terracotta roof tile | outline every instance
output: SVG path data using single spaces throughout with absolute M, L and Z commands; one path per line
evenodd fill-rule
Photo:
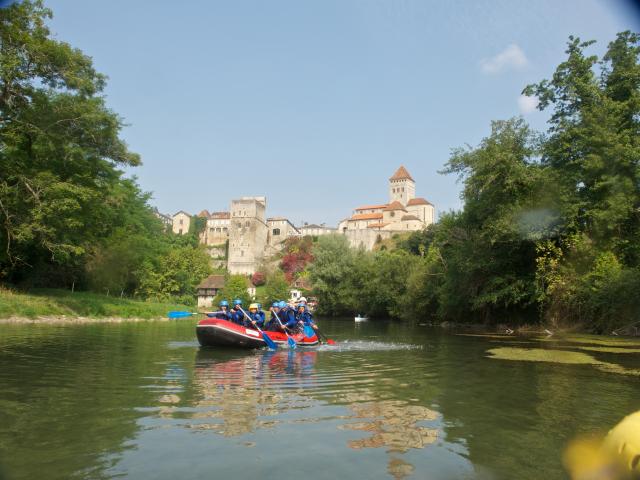
M 406 211 L 406 210 L 402 204 L 398 201 L 395 201 L 391 203 L 383 210 L 388 211 L 402 210 Z
M 349 220 L 371 220 L 380 219 L 384 218 L 382 213 L 370 213 L 368 214 L 356 214 L 352 216 Z
M 359 207 L 355 209 L 356 213 L 358 211 L 374 209 L 383 209 L 388 206 L 386 205 L 388 204 L 381 204 L 379 205 L 371 205 Z
M 390 179 L 391 180 L 399 180 L 408 179 L 412 181 L 414 181 L 414 180 L 404 166 L 400 166 L 398 169 Z
M 424 205 L 432 205 L 430 202 L 423 198 L 419 197 L 411 199 L 408 203 L 407 206 Z
M 211 215 L 210 214 L 207 209 L 203 210 L 196 216 L 203 218 L 207 218 Z
M 230 212 L 211 212 L 211 213 L 210 217 L 216 219 L 229 219 L 230 217 Z

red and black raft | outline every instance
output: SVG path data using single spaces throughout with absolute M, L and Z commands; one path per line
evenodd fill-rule
M 201 346 L 231 347 L 252 349 L 265 347 L 266 343 L 263 339 L 261 333 L 257 330 L 236 324 L 222 319 L 208 318 L 197 323 L 196 332 L 198 340 Z M 317 335 L 309 337 L 305 336 L 303 332 L 291 335 L 299 347 L 305 347 L 318 345 L 319 341 Z M 265 332 L 277 345 L 287 345 L 287 335 L 281 332 L 270 332 Z

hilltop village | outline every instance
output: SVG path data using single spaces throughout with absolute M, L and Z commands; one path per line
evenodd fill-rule
M 203 210 L 195 216 L 181 210 L 171 216 L 158 213 L 165 225 L 177 235 L 188 233 L 196 216 L 205 220 L 205 225 L 200 235 L 200 242 L 205 245 L 215 267 L 225 267 L 232 274 L 254 274 L 262 260 L 279 252 L 286 238 L 300 236 L 317 236 L 331 234 L 344 234 L 353 247 L 371 250 L 377 242 L 387 239 L 397 233 L 421 230 L 435 222 L 435 206 L 422 197 L 415 197 L 416 188 L 415 181 L 405 167 L 401 166 L 390 178 L 388 186 L 389 202 L 372 204 L 355 208 L 351 216 L 341 221 L 336 229 L 323 225 L 307 224 L 297 227 L 286 217 L 266 217 L 267 202 L 265 196 L 245 197 L 232 200 L 229 211 L 211 212 Z

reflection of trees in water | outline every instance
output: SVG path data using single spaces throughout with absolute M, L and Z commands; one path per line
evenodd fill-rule
M 423 406 L 413 405 L 401 400 L 379 400 L 380 396 L 370 387 L 364 386 L 356 391 L 333 391 L 333 401 L 327 397 L 322 385 L 335 389 L 335 385 L 328 385 L 325 378 L 315 372 L 316 352 L 284 352 L 249 355 L 221 362 L 213 358 L 199 355 L 195 369 L 196 398 L 193 405 L 198 409 L 190 418 L 203 421 L 191 424 L 190 428 L 212 431 L 225 436 L 235 436 L 274 426 L 278 421 L 264 419 L 294 408 L 306 407 L 321 398 L 329 403 L 347 404 L 351 413 L 339 418 L 347 423 L 337 427 L 342 430 L 361 431 L 370 434 L 364 438 L 350 441 L 346 445 L 353 450 L 369 448 L 385 448 L 388 455 L 387 472 L 397 480 L 413 474 L 415 467 L 401 456 L 412 449 L 422 449 L 435 443 L 438 437 L 438 429 L 423 426 L 421 422 L 434 422 L 440 418 L 438 413 Z M 299 419 L 294 422 L 315 422 L 319 419 Z M 390 379 L 380 378 L 381 383 Z
M 273 417 L 285 409 L 291 408 L 300 400 L 286 394 L 284 389 L 278 390 L 278 386 L 287 387 L 293 394 L 297 382 L 309 373 L 309 368 L 314 366 L 316 352 L 270 352 L 262 354 L 248 355 L 223 362 L 216 362 L 213 358 L 200 357 L 195 367 L 195 381 L 199 398 L 193 403 L 198 410 L 190 418 L 203 421 L 190 424 L 190 429 L 209 430 L 225 436 L 234 436 L 252 432 L 260 428 L 269 428 L 279 423 L 274 420 L 262 420 L 263 417 Z M 207 420 L 220 419 L 221 422 Z
M 438 413 L 425 407 L 417 405 L 410 405 L 402 401 L 387 400 L 383 401 L 360 403 L 353 403 L 350 408 L 355 413 L 351 418 L 368 420 L 341 425 L 340 429 L 369 432 L 370 436 L 348 442 L 350 448 L 358 450 L 365 448 L 385 448 L 389 456 L 387 471 L 396 479 L 401 479 L 411 474 L 414 470 L 414 466 L 396 455 L 408 452 L 411 449 L 422 449 L 434 443 L 438 437 L 438 430 L 419 425 L 420 422 L 435 421 L 440 417 Z

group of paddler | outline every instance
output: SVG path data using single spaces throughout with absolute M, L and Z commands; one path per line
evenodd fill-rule
M 284 301 L 274 301 L 269 309 L 271 318 L 267 319 L 260 303 L 250 303 L 247 313 L 242 306 L 242 300 L 236 298 L 232 303 L 231 309 L 227 300 L 221 300 L 218 306 L 220 310 L 216 312 L 206 312 L 207 316 L 226 320 L 247 327 L 267 331 L 282 332 L 293 334 L 303 331 L 305 327 L 310 327 L 317 333 L 318 328 L 313 319 L 313 315 L 309 310 L 305 301 L 301 301 L 295 305 L 290 305 Z

